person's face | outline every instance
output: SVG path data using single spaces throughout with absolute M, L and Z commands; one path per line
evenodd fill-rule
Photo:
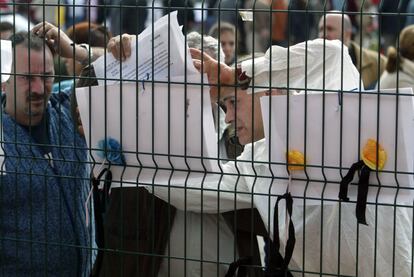
M 15 50 L 16 52 L 16 59 L 14 64 L 16 76 L 11 76 L 5 85 L 6 99 L 6 106 L 5 111 L 20 124 L 26 126 L 39 124 L 45 111 L 46 105 L 52 90 L 54 70 L 53 58 L 52 54 L 47 47 L 45 51 L 41 50 L 30 50 L 30 55 L 28 49 L 22 45 L 18 45 Z
M 231 63 L 234 57 L 235 51 L 235 36 L 233 32 L 229 31 L 222 31 L 220 35 L 220 39 L 221 47 L 224 53 L 225 57 L 225 62 L 226 64 Z
M 244 145 L 264 138 L 264 132 L 260 102 L 260 97 L 264 95 L 264 93 L 254 94 L 248 94 L 246 90 L 242 90 L 240 89 L 236 91 L 230 89 L 227 91 L 222 93 L 220 102 L 226 109 L 226 115 L 225 119 L 226 123 L 233 124 L 235 128 L 240 144 Z
M 333 40 L 337 39 L 341 41 L 347 46 L 350 39 L 350 32 L 346 30 L 342 31 L 342 19 L 341 15 L 328 15 L 326 16 L 326 20 L 325 22 L 324 17 L 321 18 L 319 22 L 319 38 L 324 38 L 329 40 Z
M 12 31 L 2 31 L 4 32 L 0 32 L 0 39 L 6 40 L 10 38 L 9 37 L 12 35 Z
M 70 76 L 79 76 L 82 70 L 82 65 L 78 62 L 70 58 L 65 58 L 64 60 L 66 68 L 69 77 Z

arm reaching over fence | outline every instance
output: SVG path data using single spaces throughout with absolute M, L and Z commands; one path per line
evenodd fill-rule
M 99 47 L 91 47 L 87 44 L 75 44 L 62 30 L 50 23 L 45 21 L 38 24 L 30 31 L 35 35 L 45 39 L 48 46 L 61 56 L 65 58 L 70 58 L 74 59 L 79 62 L 83 65 L 86 65 L 95 60 L 100 56 L 104 54 L 104 49 Z
M 219 86 L 223 85 L 223 88 L 226 87 L 231 89 L 231 86 L 235 84 L 236 76 L 236 70 L 223 63 L 220 63 L 216 60 L 211 57 L 206 53 L 200 50 L 193 48 L 189 48 L 193 59 L 194 66 L 201 72 L 207 74 L 210 87 L 210 93 L 212 94 L 212 98 L 216 98 L 218 94 Z

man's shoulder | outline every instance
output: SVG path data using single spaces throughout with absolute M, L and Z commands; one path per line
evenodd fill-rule
M 379 53 L 376 51 L 366 48 L 362 47 L 357 43 L 355 41 L 351 41 L 352 46 L 354 49 L 355 54 L 358 55 L 359 55 L 361 52 L 363 57 L 375 58 L 377 61 L 378 57 L 378 53 L 382 61 L 387 59 L 385 57 L 382 53 Z
M 64 107 L 65 106 L 69 105 L 70 101 L 70 94 L 64 91 L 60 91 L 52 94 L 51 95 L 49 99 L 51 105 L 55 108 L 61 108 L 63 104 Z
M 265 138 L 262 139 L 252 143 L 249 143 L 244 146 L 244 150 L 239 158 L 239 159 L 244 160 L 250 160 L 253 158 L 254 161 L 264 161 L 268 160 L 267 142 Z

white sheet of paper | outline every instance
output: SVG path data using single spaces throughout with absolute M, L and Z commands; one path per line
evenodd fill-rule
M 305 154 L 306 146 L 306 176 L 304 171 L 292 171 L 292 182 L 288 187 L 293 195 L 331 199 L 338 199 L 339 187 L 339 182 L 346 174 L 349 167 L 360 159 L 360 153 L 368 138 L 379 139 L 379 143 L 385 148 L 387 155 L 387 161 L 382 172 L 377 173 L 373 171 L 370 176 L 370 185 L 381 185 L 379 186 L 369 186 L 368 202 L 412 204 L 413 198 L 413 186 L 414 150 L 412 140 L 414 136 L 414 114 L 412 93 L 411 89 L 400 89 L 400 94 L 410 94 L 410 96 L 399 96 L 398 101 L 394 90 L 387 90 L 388 95 L 366 94 L 361 95 L 344 93 L 340 107 L 338 93 L 311 93 L 307 95 L 271 96 L 271 108 L 269 104 L 270 97 L 261 98 L 262 111 L 268 148 L 271 152 L 272 169 L 276 177 L 288 178 L 288 173 L 286 167 L 286 150 L 298 150 Z M 357 188 L 356 184 L 349 184 L 348 196 L 352 200 L 356 200 Z M 273 193 L 284 193 L 285 186 L 273 186 Z M 280 179 L 274 182 L 287 184 L 287 180 Z M 359 174 L 355 174 L 353 182 L 357 182 Z M 398 103 L 398 116 L 396 111 Z M 338 167 L 344 168 L 339 171 Z
M 142 85 L 142 83 L 80 88 L 76 90 L 77 99 L 88 146 L 96 151 L 99 141 L 107 137 L 113 138 L 122 144 L 127 167 L 119 166 L 112 166 L 114 180 L 133 181 L 132 186 L 136 186 L 136 180 L 141 168 L 148 168 L 196 170 L 215 170 L 218 161 L 205 158 L 217 158 L 217 141 L 211 109 L 208 87 L 197 85 L 154 83 L 149 82 Z M 94 170 L 98 169 L 103 160 L 92 150 L 92 156 L 97 165 Z M 188 76 L 188 82 L 200 83 L 200 75 Z
M 12 57 L 13 59 L 12 50 L 12 45 L 10 40 L 1 40 L 1 82 L 3 83 L 7 81 L 9 79 L 12 67 Z
M 131 55 L 127 60 L 121 62 L 115 59 L 111 53 L 106 54 L 98 59 L 93 63 L 96 75 L 98 78 L 99 85 L 108 85 L 120 83 L 121 77 L 121 69 L 122 71 L 122 79 L 127 80 L 148 80 L 167 81 L 169 76 L 173 78 L 180 76 L 190 75 L 198 73 L 193 64 L 192 59 L 180 28 L 177 19 L 177 11 L 164 16 L 154 23 L 154 29 L 151 25 L 143 31 L 138 37 L 138 49 L 135 40 L 132 40 Z M 107 79 L 105 83 L 103 77 Z
M 252 22 L 254 17 L 253 12 L 249 11 L 239 11 L 239 13 L 243 21 L 248 21 Z

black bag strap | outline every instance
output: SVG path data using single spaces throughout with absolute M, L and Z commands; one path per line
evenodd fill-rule
M 251 265 L 252 261 L 252 258 L 249 256 L 245 257 L 242 257 L 230 264 L 229 268 L 225 276 L 226 277 L 230 277 L 235 276 L 237 269 L 239 269 L 239 276 L 240 275 L 245 276 L 246 274 L 244 268 L 244 266 L 248 266 Z M 244 272 L 240 272 L 240 271 L 242 271 Z
M 274 250 L 269 251 L 269 263 L 266 269 L 266 276 L 292 276 L 288 269 L 288 265 L 292 257 L 295 244 L 296 240 L 295 235 L 295 230 L 294 225 L 292 220 L 293 198 L 289 192 L 282 195 L 278 196 L 274 209 L 273 228 L 274 235 L 273 236 L 273 240 L 270 244 L 270 248 Z M 285 257 L 282 257 L 279 252 L 280 247 L 279 226 L 279 222 L 278 218 L 279 214 L 278 208 L 279 206 L 279 202 L 284 198 L 286 202 L 286 209 L 289 215 L 288 238 L 285 248 Z
M 295 234 L 295 230 L 292 219 L 293 199 L 290 193 L 286 193 L 278 197 L 274 207 L 274 220 L 273 224 L 274 236 L 272 241 L 269 237 L 265 238 L 268 249 L 267 253 L 268 257 L 268 266 L 265 271 L 265 276 L 272 277 L 294 277 L 288 270 L 288 265 L 291 259 L 296 241 Z M 286 207 L 289 217 L 289 237 L 286 244 L 285 251 L 285 258 L 279 252 L 280 245 L 278 215 L 278 206 L 281 199 L 286 199 Z M 239 269 L 238 276 L 247 276 L 244 267 L 247 266 L 252 265 L 252 257 L 246 256 L 248 257 L 242 257 L 230 264 L 230 265 L 225 277 L 230 277 L 235 276 L 237 269 Z
M 367 225 L 366 220 L 366 215 L 365 217 L 366 210 L 367 200 L 369 185 L 369 180 L 371 169 L 367 166 L 365 164 L 362 159 L 352 165 L 348 172 L 340 182 L 340 190 L 338 195 L 339 199 L 348 202 L 349 198 L 347 197 L 349 184 L 353 179 L 356 171 L 361 169 L 360 179 L 359 177 L 358 186 L 356 209 L 355 213 L 356 213 L 357 222 L 361 224 Z
M 361 173 L 360 178 L 358 184 L 358 191 L 357 196 L 356 211 L 357 222 L 361 224 L 368 225 L 366 222 L 366 215 L 365 217 L 366 211 L 367 200 L 369 185 L 368 186 L 371 169 L 367 166 L 363 166 L 361 170 Z
M 104 234 L 104 216 L 106 209 L 107 203 L 109 199 L 109 191 L 111 186 L 112 180 L 112 173 L 108 168 L 104 168 L 99 174 L 96 178 L 92 175 L 91 179 L 93 191 L 93 199 L 95 222 L 95 231 L 96 243 L 98 247 L 98 252 L 93 270 L 92 276 L 99 276 L 100 270 L 102 265 L 103 257 L 103 250 L 105 241 Z M 102 191 L 99 188 L 100 181 L 105 173 L 104 182 L 104 186 Z

